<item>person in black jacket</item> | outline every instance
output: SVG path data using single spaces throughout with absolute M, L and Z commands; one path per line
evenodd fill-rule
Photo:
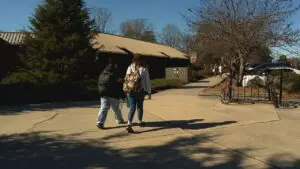
M 105 69 L 102 71 L 98 79 L 98 89 L 99 91 L 101 104 L 100 109 L 98 115 L 97 123 L 97 127 L 101 129 L 104 129 L 104 125 L 107 115 L 109 108 L 111 107 L 115 114 L 116 123 L 121 124 L 125 123 L 122 116 L 121 111 L 119 107 L 121 98 L 125 98 L 125 95 L 122 88 L 122 83 L 121 79 L 118 74 L 117 68 L 117 64 L 114 64 L 112 58 L 109 58 L 108 61 L 109 62 Z

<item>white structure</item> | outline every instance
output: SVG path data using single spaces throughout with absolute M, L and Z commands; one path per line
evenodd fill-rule
M 256 81 L 261 85 L 265 86 L 266 84 L 266 76 L 262 75 L 263 76 L 257 75 L 245 75 L 242 82 L 243 87 L 248 86 L 250 81 L 254 80 L 258 80 Z M 271 67 L 267 69 L 274 70 L 279 70 L 283 69 L 284 70 L 288 70 L 292 71 L 297 74 L 300 75 L 300 70 L 290 67 Z M 250 68 L 249 70 L 251 70 Z
M 252 75 L 245 75 L 243 78 L 242 84 L 244 88 L 245 87 L 248 86 L 250 81 L 255 80 L 261 85 L 264 86 L 266 85 L 266 76 Z
M 286 70 L 290 70 L 299 75 L 300 75 L 300 70 L 294 68 L 288 67 L 273 67 L 275 68 L 270 68 L 268 69 L 274 70 L 278 70 L 282 69 Z

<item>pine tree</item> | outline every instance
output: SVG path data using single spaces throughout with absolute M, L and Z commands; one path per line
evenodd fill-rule
M 22 57 L 27 71 L 42 83 L 56 83 L 65 82 L 69 80 L 83 80 L 84 75 L 88 73 L 89 65 L 93 63 L 96 53 L 92 46 L 91 42 L 94 36 L 94 23 L 89 18 L 88 10 L 85 7 L 83 0 L 45 0 L 43 4 L 39 5 L 35 12 L 34 16 L 30 18 L 30 30 L 33 32 L 27 35 L 24 42 L 25 51 Z

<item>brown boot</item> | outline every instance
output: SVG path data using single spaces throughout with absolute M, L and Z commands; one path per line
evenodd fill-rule
M 105 129 L 103 124 L 100 123 L 98 124 L 97 125 L 98 128 L 103 130 L 104 129 Z
M 132 125 L 128 125 L 126 129 L 128 133 L 134 133 L 134 131 L 131 126 Z

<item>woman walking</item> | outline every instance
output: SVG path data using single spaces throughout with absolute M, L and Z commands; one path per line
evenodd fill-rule
M 128 116 L 128 125 L 126 129 L 129 133 L 133 133 L 134 132 L 131 126 L 134 115 L 137 107 L 138 117 L 138 125 L 142 127 L 146 125 L 143 121 L 143 107 L 145 95 L 148 95 L 149 99 L 151 99 L 151 84 L 148 70 L 141 60 L 140 56 L 138 55 L 134 55 L 133 60 L 131 64 L 128 68 L 126 74 L 123 89 L 127 96 L 128 101 L 130 108 Z

